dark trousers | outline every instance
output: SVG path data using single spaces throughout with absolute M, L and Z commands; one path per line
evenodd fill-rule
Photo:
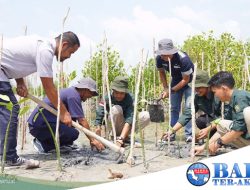
M 3 95 L 7 95 L 14 106 L 13 107 L 12 111 L 12 115 L 11 119 L 10 116 L 11 112 L 4 106 L 0 105 L 0 157 L 4 156 L 3 155 L 3 152 L 5 137 L 6 132 L 9 121 L 10 121 L 10 124 L 8 138 L 7 143 L 6 160 L 14 160 L 18 158 L 17 151 L 16 152 L 17 140 L 17 135 L 18 119 L 18 115 L 20 107 L 17 103 L 17 100 L 12 90 L 11 86 L 9 82 L 6 82 L 0 81 L 0 94 Z M 6 103 L 7 102 L 1 99 L 0 98 L 0 102 L 2 102 Z
M 47 125 L 43 123 L 44 124 L 38 125 L 40 124 L 33 126 L 34 125 L 29 125 L 29 127 L 31 135 L 38 139 L 41 143 L 45 151 L 46 152 L 55 148 L 54 142 L 48 127 Z M 72 127 L 69 127 L 61 123 L 59 127 L 59 134 L 60 146 L 68 145 L 72 145 L 74 141 L 78 138 L 79 134 L 78 130 Z M 55 134 L 56 128 L 56 123 L 49 123 L 51 127 L 54 134 Z
M 196 120 L 196 125 L 199 129 L 203 129 L 207 127 L 210 122 L 214 120 L 215 119 L 211 117 L 206 114 L 199 116 Z M 216 130 L 217 129 L 212 129 L 210 132 L 209 138 L 210 138 L 215 134 Z

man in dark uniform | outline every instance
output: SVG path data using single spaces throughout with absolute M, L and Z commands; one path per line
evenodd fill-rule
M 246 91 L 234 89 L 235 81 L 231 73 L 225 71 L 221 71 L 214 75 L 210 80 L 208 84 L 211 86 L 211 90 L 214 92 L 215 96 L 219 98 L 223 102 L 229 101 L 228 120 L 217 120 L 217 131 L 209 141 L 209 150 L 211 154 L 215 154 L 218 149 L 222 146 L 226 144 L 230 144 L 237 148 L 239 148 L 250 145 L 250 122 L 248 118 L 250 114 L 250 93 Z M 200 153 L 205 149 L 205 145 L 195 148 L 196 154 Z
M 60 90 L 60 97 L 62 101 L 71 115 L 72 118 L 75 122 L 76 120 L 85 128 L 90 129 L 88 122 L 84 117 L 84 115 L 81 103 L 82 101 L 86 101 L 87 99 L 98 95 L 96 88 L 96 83 L 93 79 L 89 78 L 83 78 L 76 84 L 71 87 Z M 56 125 L 56 121 L 57 119 L 55 115 L 44 109 L 42 109 L 38 106 L 31 114 L 28 120 L 31 135 L 35 137 L 33 141 L 33 145 L 36 150 L 40 153 L 46 153 L 51 150 L 55 149 L 54 143 L 51 134 L 47 125 L 42 115 L 39 110 L 43 113 L 50 125 L 55 135 Z M 79 132 L 75 128 L 67 126 L 63 123 L 60 123 L 59 129 L 60 145 L 68 149 L 73 148 L 73 142 L 78 138 Z M 100 142 L 95 139 L 91 137 L 87 136 L 90 141 L 90 145 L 96 147 L 100 151 L 104 149 L 104 146 Z M 43 101 L 51 106 L 53 106 L 47 97 Z
M 176 124 L 177 120 L 178 122 L 181 106 L 182 99 L 184 95 L 185 101 L 185 108 L 191 107 L 191 100 L 190 102 L 191 94 L 191 89 L 187 84 L 192 81 L 192 75 L 194 67 L 193 63 L 189 57 L 186 53 L 181 51 L 174 47 L 173 43 L 171 39 L 161 39 L 158 44 L 158 49 L 156 52 L 158 56 L 156 58 L 156 65 L 159 71 L 161 81 L 164 89 L 162 97 L 166 99 L 169 95 L 169 91 L 166 76 L 166 71 L 169 72 L 169 60 L 171 63 L 171 78 L 172 76 L 171 85 L 171 125 L 172 127 Z M 185 127 L 186 142 L 192 142 L 192 134 L 191 123 L 188 123 Z M 173 140 L 175 139 L 173 135 Z

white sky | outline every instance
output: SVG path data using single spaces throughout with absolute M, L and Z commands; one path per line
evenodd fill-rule
M 78 68 L 79 74 L 85 60 L 90 56 L 90 46 L 94 52 L 96 44 L 101 42 L 105 30 L 108 40 L 108 44 L 118 51 L 125 63 L 126 67 L 136 64 L 140 57 L 140 50 L 143 48 L 149 52 L 149 56 L 152 57 L 152 42 L 155 37 L 156 42 L 162 38 L 172 38 L 176 44 L 181 45 L 186 38 L 190 35 L 198 34 L 212 30 L 218 35 L 224 32 L 230 32 L 239 39 L 245 40 L 250 38 L 250 30 L 249 23 L 250 13 L 249 9 L 250 5 L 250 1 L 246 0 L 190 0 L 188 1 L 180 0 L 115 0 L 34 0 L 0 0 L 0 33 L 7 37 L 12 37 L 24 34 L 24 27 L 28 26 L 28 34 L 36 34 L 46 37 L 54 37 L 60 33 L 62 28 L 62 19 L 66 13 L 69 6 L 70 8 L 69 16 L 65 26 L 65 31 L 71 30 L 79 36 L 81 41 L 81 47 L 66 64 L 74 65 L 66 68 L 70 70 Z

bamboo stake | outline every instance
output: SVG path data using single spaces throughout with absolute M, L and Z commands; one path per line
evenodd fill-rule
M 110 115 L 112 129 L 113 135 L 114 140 L 113 138 L 114 143 L 116 143 L 116 134 L 115 125 L 113 119 L 112 107 L 111 96 L 109 84 L 108 72 L 109 70 L 108 58 L 107 51 L 107 41 L 106 34 L 104 34 L 103 51 L 102 50 L 103 55 L 101 56 L 103 56 L 104 68 L 104 73 L 105 79 L 104 81 L 106 84 L 107 91 L 109 104 L 110 113 L 109 113 Z
M 138 76 L 136 85 L 135 94 L 134 108 L 133 119 L 132 127 L 131 132 L 131 140 L 130 151 L 129 155 L 127 159 L 127 163 L 131 166 L 135 164 L 134 155 L 133 157 L 134 143 L 135 127 L 136 117 L 137 113 L 138 99 L 139 92 L 140 86 L 141 77 L 143 68 L 145 63 L 143 61 L 143 48 L 141 51 L 141 60 L 139 64 L 139 68 L 137 76 Z
M 155 123 L 155 147 L 159 146 L 158 145 L 158 123 Z M 155 82 L 156 78 L 156 68 L 155 68 L 156 66 L 154 68 L 154 97 L 153 99 L 157 98 L 156 97 L 156 92 L 155 88 L 156 90 L 156 83 L 155 85 L 156 80 Z M 154 62 L 155 64 L 153 65 L 156 65 L 156 60 L 155 51 L 155 38 L 153 38 L 153 50 Z
M 202 70 L 204 70 L 204 52 L 202 50 Z
M 169 66 L 169 81 L 168 86 L 169 84 L 168 88 L 169 92 L 169 111 L 168 109 L 169 117 L 169 123 L 168 130 L 168 134 L 170 134 L 171 128 L 171 78 L 172 80 L 171 76 L 172 72 L 171 67 L 172 69 L 171 64 L 172 66 L 170 58 L 168 58 Z M 170 135 L 168 135 L 168 141 L 167 154 L 171 153 L 170 152 Z
M 99 86 L 98 85 L 98 63 L 96 57 L 95 60 L 96 74 L 95 72 L 96 76 L 95 79 L 96 77 L 96 88 L 97 90 Z M 96 98 L 96 109 L 98 106 L 98 98 Z
M 58 166 L 60 171 L 62 171 L 62 168 L 60 158 L 60 149 L 59 132 L 60 116 L 61 101 L 60 94 L 60 89 L 61 85 L 60 80 L 62 74 L 63 68 L 63 62 L 62 64 L 60 60 L 61 56 L 62 46 L 62 41 L 64 29 L 64 25 L 69 13 L 70 9 L 69 7 L 66 15 L 63 20 L 62 27 L 62 31 L 59 46 L 58 64 L 60 65 L 59 70 L 58 80 L 58 84 L 57 91 L 58 99 L 57 110 L 58 108 L 57 116 L 56 129 L 56 133 L 55 135 L 57 143 L 59 148 L 58 155 Z
M 226 56 L 227 52 L 225 52 L 223 56 L 223 71 L 227 70 L 226 69 Z
M 196 77 L 197 65 L 197 61 L 194 65 L 194 70 L 192 82 L 192 86 L 191 101 L 191 105 L 192 121 L 192 141 L 191 156 L 192 162 L 194 162 L 195 156 L 195 129 L 195 108 L 194 104 L 195 92 L 195 83 Z
M 143 172 L 147 173 L 148 171 L 148 165 L 146 161 L 146 155 L 144 143 L 144 129 L 141 128 L 141 124 L 139 124 L 140 137 L 142 148 L 141 146 L 142 150 L 143 164 L 145 171 Z M 143 110 L 144 112 L 145 108 L 144 107 L 146 102 L 147 102 L 145 94 L 146 90 L 145 84 L 145 80 L 143 80 L 143 96 L 142 100 L 143 100 L 142 102 L 144 103 L 142 111 Z M 148 53 L 150 52 L 147 52 L 146 61 L 145 59 L 145 64 L 147 64 Z M 144 78 L 144 68 L 142 71 L 142 78 Z
M 107 139 L 109 139 L 109 133 L 110 133 L 108 124 L 107 113 L 108 115 L 107 110 L 107 105 L 105 97 L 106 95 L 106 83 L 105 85 L 106 78 L 106 74 L 105 69 L 106 71 L 104 59 L 104 54 L 102 54 L 102 82 L 103 80 L 102 85 L 103 83 L 102 88 L 102 94 L 104 106 L 104 113 L 105 129 L 105 134 Z
M 244 60 L 245 62 L 244 66 L 245 64 L 245 68 L 248 80 L 249 84 L 250 84 L 250 78 L 249 67 L 249 63 L 248 58 L 244 44 L 243 43 L 243 47 L 245 58 Z
M 20 128 L 22 129 L 22 139 L 21 146 L 21 150 L 23 150 L 24 146 L 24 145 L 26 142 L 26 127 L 27 113 L 25 113 L 25 114 L 21 116 Z M 26 77 L 24 78 L 27 88 L 30 87 L 27 85 L 29 85 L 28 81 L 28 77 Z M 25 26 L 24 30 L 24 34 L 26 37 L 27 33 L 27 26 Z M 27 104 L 27 102 L 24 102 L 22 106 L 24 106 L 24 108 Z

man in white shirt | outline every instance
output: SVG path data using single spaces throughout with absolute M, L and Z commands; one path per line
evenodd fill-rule
M 1 96 L 7 96 L 14 106 L 13 108 L 7 145 L 7 150 L 6 163 L 11 166 L 22 165 L 26 160 L 18 156 L 16 151 L 17 141 L 17 130 L 19 107 L 17 100 L 12 90 L 9 79 L 15 79 L 17 84 L 16 92 L 19 96 L 26 97 L 28 93 L 28 90 L 24 82 L 23 77 L 27 76 L 35 72 L 37 72 L 40 78 L 46 94 L 49 99 L 54 106 L 57 107 L 57 91 L 53 81 L 53 76 L 52 65 L 54 56 L 59 60 L 59 46 L 61 34 L 54 39 L 46 39 L 36 36 L 24 36 L 11 39 L 4 39 L 3 43 L 1 64 L 0 75 L 0 102 L 7 102 L 1 98 Z M 80 43 L 78 37 L 71 31 L 63 33 L 60 61 L 61 62 L 68 58 L 80 47 Z M 0 157 L 2 157 L 5 136 L 11 112 L 4 106 L 0 105 Z M 64 104 L 61 101 L 61 109 L 60 120 L 69 127 L 72 123 L 72 119 Z

